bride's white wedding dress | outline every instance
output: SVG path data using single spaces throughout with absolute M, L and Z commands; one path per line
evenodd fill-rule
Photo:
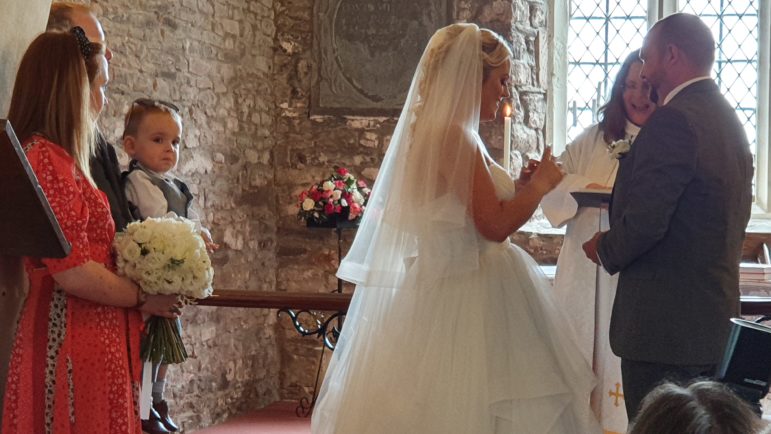
M 475 433 L 586 434 L 600 432 L 590 412 L 588 401 L 594 378 L 586 361 L 572 339 L 567 322 L 555 307 L 550 284 L 533 259 L 521 249 L 507 241 L 501 243 L 488 241 L 479 236 L 479 267 L 473 271 L 439 280 L 429 288 L 402 288 L 395 293 L 382 289 L 361 288 L 370 295 L 354 299 L 313 416 L 313 433 L 417 433 Z M 492 165 L 491 172 L 500 199 L 510 198 L 514 193 L 514 183 L 502 168 Z M 390 312 L 384 312 L 377 300 L 378 295 L 393 306 Z M 463 255 L 468 252 L 445 251 L 446 255 Z
M 472 215 L 476 167 L 482 166 L 486 150 L 478 134 L 483 76 L 482 30 L 472 24 L 455 24 L 436 31 L 423 54 L 354 241 L 338 272 L 338 276 L 357 285 L 338 344 L 329 366 L 312 417 L 313 434 L 588 434 L 601 432 L 592 417 L 588 398 L 595 378 L 571 336 L 568 323 L 556 309 L 549 283 L 531 257 L 509 242 L 491 242 L 479 235 Z M 515 183 L 501 167 L 494 165 L 489 168 L 496 193 L 502 200 L 514 196 Z

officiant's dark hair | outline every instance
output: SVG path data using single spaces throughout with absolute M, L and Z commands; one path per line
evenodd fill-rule
M 749 405 L 735 394 L 724 384 L 707 380 L 701 380 L 684 387 L 670 382 L 661 384 L 646 396 L 634 424 L 628 434 L 752 434 L 760 431 L 760 419 L 752 410 Z
M 91 111 L 91 100 L 90 83 L 99 71 L 96 56 L 104 54 L 104 47 L 97 43 L 90 43 L 89 55 L 84 60 L 84 53 L 74 32 L 46 32 L 38 36 L 27 49 L 20 63 L 16 77 L 8 117 L 19 138 L 25 140 L 35 134 L 41 134 L 67 151 L 89 181 L 93 182 L 90 173 L 89 160 L 94 148 L 94 120 Z
M 640 50 L 638 49 L 631 52 L 624 61 L 619 70 L 612 85 L 609 101 L 598 109 L 599 124 L 599 128 L 603 133 L 603 139 L 608 144 L 618 140 L 624 139 L 627 120 L 627 115 L 623 98 L 624 88 L 626 79 L 632 64 L 636 62 L 642 63 L 639 57 Z

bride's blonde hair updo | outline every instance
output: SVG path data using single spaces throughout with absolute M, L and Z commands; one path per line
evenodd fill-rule
M 496 33 L 487 29 L 480 29 L 482 43 L 483 63 L 483 81 L 486 81 L 491 71 L 496 68 L 502 65 L 513 56 L 512 50 L 504 39 Z
M 422 67 L 422 76 L 418 86 L 418 94 L 421 101 L 416 104 L 415 113 L 419 112 L 425 101 L 429 96 L 429 85 L 438 73 L 438 69 L 445 66 L 443 65 L 446 53 L 460 33 L 467 29 L 469 25 L 461 24 L 453 24 L 440 30 L 442 37 L 427 48 L 426 58 Z M 513 56 L 512 51 L 507 42 L 498 34 L 488 29 L 482 28 L 479 30 L 482 47 L 481 48 L 483 64 L 483 83 L 487 78 L 492 70 L 502 65 Z

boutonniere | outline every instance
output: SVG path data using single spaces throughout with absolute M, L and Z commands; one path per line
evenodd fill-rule
M 627 139 L 623 139 L 612 142 L 608 146 L 608 151 L 611 157 L 616 159 L 620 159 L 624 157 L 631 149 L 631 140 Z

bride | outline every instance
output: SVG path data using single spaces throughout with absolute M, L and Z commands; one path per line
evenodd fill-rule
M 528 220 L 543 196 L 563 178 L 547 147 L 539 166 L 517 184 L 490 158 L 478 134 L 479 120 L 494 121 L 501 99 L 509 96 L 508 85 L 511 51 L 497 34 L 470 24 L 455 24 L 436 31 L 423 54 L 359 230 L 350 251 L 338 270 L 339 277 L 357 284 L 345 324 L 325 378 L 312 419 L 312 432 L 357 434 L 376 433 L 480 433 L 586 434 L 600 431 L 589 409 L 589 396 L 594 380 L 590 369 L 566 329 L 567 322 L 556 309 L 549 284 L 532 258 L 508 241 L 508 236 Z

